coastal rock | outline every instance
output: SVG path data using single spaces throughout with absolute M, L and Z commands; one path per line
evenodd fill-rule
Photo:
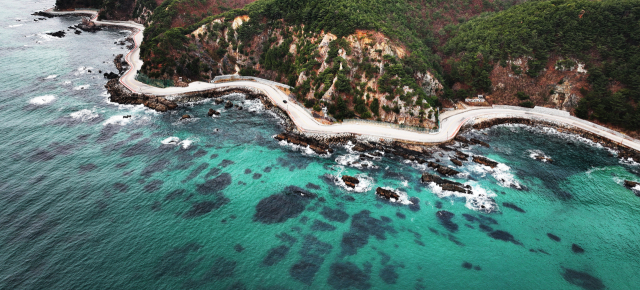
M 423 183 L 428 183 L 433 182 L 440 186 L 444 190 L 464 193 L 468 194 L 472 194 L 470 186 L 466 185 L 453 181 L 443 179 L 438 176 L 426 173 L 423 174 L 421 179 Z
M 227 109 L 231 108 L 233 107 L 233 103 L 231 101 L 227 101 L 225 104 L 224 108 Z
M 162 97 L 133 93 L 115 79 L 113 79 L 108 81 L 105 87 L 110 95 L 110 101 L 121 104 L 133 104 L 131 105 L 141 104 L 152 109 L 162 112 L 175 109 L 177 108 L 177 104 Z
M 182 116 L 181 119 L 182 120 L 191 118 L 191 116 L 187 114 L 186 114 Z
M 224 100 L 219 98 L 218 98 L 214 100 L 214 102 L 217 106 L 218 105 L 224 102 Z
M 56 31 L 58 32 L 49 33 L 45 33 L 48 35 L 59 38 L 63 38 L 66 34 L 66 32 L 62 31 Z
M 112 72 L 108 72 L 110 73 L 104 73 L 104 77 L 107 79 L 111 80 L 114 79 L 118 79 L 119 77 L 119 75 Z
M 459 160 L 463 161 L 467 161 L 469 156 L 469 155 L 459 151 L 456 151 L 456 156 Z
M 376 190 L 376 194 L 387 199 L 393 199 L 397 200 L 399 199 L 399 195 L 396 193 L 390 190 L 385 189 L 380 187 L 379 186 Z
M 322 155 L 333 152 L 333 149 L 326 144 L 322 143 L 319 141 L 302 135 L 298 135 L 287 133 L 281 133 L 274 137 L 276 140 L 283 141 L 283 140 L 289 143 L 305 147 L 309 147 L 311 149 L 316 153 Z
M 446 183 L 441 185 L 441 188 L 446 191 L 450 191 L 463 193 L 467 193 L 471 194 L 471 192 L 462 187 L 452 184 Z
M 210 117 L 214 115 L 219 115 L 220 113 L 210 108 L 207 114 L 208 114 L 209 118 Z
M 454 139 L 454 140 L 459 142 L 462 143 L 466 144 L 470 142 L 465 138 L 461 136 L 457 135 Z
M 434 162 L 429 162 L 428 165 L 429 167 L 433 168 L 442 175 L 449 176 L 455 175 L 461 173 L 453 169 L 446 167 Z
M 462 166 L 464 164 L 459 160 L 454 158 L 450 158 L 450 161 L 456 165 L 458 166 Z
M 122 54 L 118 54 L 114 59 L 114 64 L 118 70 L 120 75 L 126 70 L 124 66 L 128 66 L 127 62 L 124 59 L 124 55 Z
M 626 180 L 624 182 L 625 187 L 629 188 L 633 188 L 639 185 L 640 185 L 640 183 L 632 181 Z
M 498 165 L 498 162 L 496 162 L 481 156 L 474 156 L 473 159 L 474 162 L 487 166 L 494 168 Z
M 476 145 L 481 145 L 481 146 L 489 148 L 490 146 L 489 144 L 480 140 L 475 138 L 471 138 L 470 141 L 471 144 L 475 145 L 478 144 Z
M 343 182 L 345 182 L 345 183 L 348 187 L 355 188 L 357 184 L 359 184 L 360 181 L 356 178 L 351 176 L 343 175 L 342 178 Z

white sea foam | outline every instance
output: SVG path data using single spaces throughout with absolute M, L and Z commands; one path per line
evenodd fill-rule
M 178 145 L 180 141 L 181 140 L 177 137 L 175 137 L 171 136 L 173 137 L 169 137 L 161 141 L 162 144 L 169 145 Z
M 286 140 L 282 140 L 278 142 L 279 145 L 285 147 L 289 147 L 295 151 L 299 151 L 304 155 L 312 156 L 316 156 L 326 158 L 331 156 L 331 153 L 327 152 L 327 154 L 323 154 L 323 155 L 318 154 L 314 151 L 308 146 L 303 146 L 290 143 L 289 144 Z
M 127 118 L 123 118 L 125 117 L 121 115 L 117 115 L 109 118 L 104 122 L 103 121 L 103 125 L 121 125 L 123 126 L 129 123 L 133 120 L 133 117 Z
M 57 75 L 50 75 L 45 78 L 46 79 L 53 79 L 57 77 Z
M 96 118 L 99 117 L 99 114 L 95 113 L 92 111 L 88 109 L 84 109 L 70 114 L 71 117 L 75 119 L 78 119 L 84 122 L 84 121 L 88 121 Z
M 478 211 L 489 212 L 497 211 L 498 207 L 493 198 L 497 195 L 492 192 L 487 191 L 476 184 L 469 184 L 472 188 L 472 194 L 463 193 L 450 191 L 442 190 L 442 188 L 432 181 L 428 186 L 432 192 L 441 198 L 456 198 L 465 199 L 465 206 L 470 209 Z
M 23 26 L 23 24 L 18 24 L 14 25 L 9 25 L 8 28 L 13 28 Z
M 30 104 L 35 105 L 45 105 L 54 102 L 56 99 L 57 98 L 53 95 L 43 95 L 45 96 L 41 96 L 33 98 L 30 100 L 29 101 Z
M 405 205 L 410 205 L 414 203 L 409 200 L 409 197 L 407 193 L 390 187 L 381 187 L 384 189 L 389 190 L 395 192 L 399 196 L 398 200 L 394 199 L 395 198 L 390 198 L 389 201 L 399 203 Z M 378 198 L 382 198 L 384 197 L 380 197 Z
M 351 192 L 365 192 L 371 190 L 374 182 L 373 178 L 370 177 L 365 174 L 361 173 L 354 176 L 356 178 L 360 181 L 354 188 L 348 187 L 342 179 L 342 173 L 344 170 L 344 166 L 339 166 L 340 170 L 334 177 L 335 184 L 344 189 Z
M 517 181 L 515 177 L 510 171 L 510 167 L 502 163 L 498 163 L 495 169 L 488 166 L 477 164 L 473 164 L 468 167 L 471 171 L 484 177 L 487 173 L 494 177 L 498 182 L 499 185 L 503 187 L 513 187 L 518 189 L 522 188 L 521 184 Z
M 636 166 L 640 165 L 640 163 L 636 162 L 631 158 L 626 158 L 628 159 L 622 158 L 619 159 L 620 163 L 623 164 L 632 166 Z
M 194 142 L 193 140 L 187 139 L 186 140 L 180 141 L 178 144 L 184 149 L 188 149 Z
M 88 88 L 91 86 L 88 84 L 84 85 L 82 85 L 74 87 L 73 89 L 76 90 L 83 90 Z
M 353 167 L 361 169 L 364 168 L 378 168 L 372 161 L 368 160 L 360 160 L 360 158 L 359 154 L 345 154 L 347 155 L 343 155 L 336 157 L 335 162 L 341 165 Z
M 252 112 L 260 112 L 264 111 L 264 106 L 261 100 L 257 99 L 253 100 L 246 100 L 243 104 L 243 105 L 247 111 Z
M 70 85 L 71 83 L 71 81 L 64 81 L 63 84 L 66 85 Z
M 542 157 L 541 161 L 547 163 L 551 158 L 542 151 L 537 149 L 530 149 L 532 150 L 527 150 L 531 159 L 538 160 L 537 156 L 538 157 Z

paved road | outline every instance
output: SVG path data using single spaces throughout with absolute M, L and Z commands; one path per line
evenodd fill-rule
M 140 52 L 139 46 L 143 39 L 144 26 L 133 22 L 103 21 L 97 21 L 97 12 L 90 10 L 79 10 L 68 12 L 56 12 L 51 9 L 46 11 L 51 14 L 63 15 L 68 14 L 83 14 L 92 15 L 93 21 L 98 25 L 115 25 L 130 28 L 135 30 L 133 37 L 136 46 L 124 59 L 132 66 L 120 79 L 121 83 L 136 92 L 161 96 L 168 96 L 218 88 L 249 87 L 263 91 L 275 105 L 286 111 L 300 131 L 321 134 L 332 134 L 349 133 L 379 138 L 392 139 L 428 143 L 438 143 L 452 140 L 464 123 L 478 119 L 486 119 L 506 117 L 520 117 L 541 119 L 546 121 L 567 124 L 598 135 L 640 151 L 640 142 L 604 128 L 598 127 L 590 122 L 570 117 L 553 115 L 542 112 L 529 112 L 516 109 L 502 108 L 491 108 L 473 109 L 444 114 L 441 123 L 441 130 L 436 133 L 420 133 L 373 124 L 342 124 L 324 125 L 315 120 L 305 109 L 292 102 L 283 103 L 290 98 L 284 92 L 272 85 L 251 81 L 238 81 L 214 84 L 202 82 L 193 82 L 186 87 L 159 88 L 147 85 L 135 80 L 135 74 L 141 67 L 143 63 L 139 56 Z

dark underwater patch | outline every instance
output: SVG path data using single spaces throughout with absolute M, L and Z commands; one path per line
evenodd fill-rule
M 449 231 L 453 233 L 453 232 L 457 232 L 459 227 L 456 223 L 452 222 L 451 219 L 456 215 L 453 213 L 449 212 L 445 210 L 441 210 L 437 212 L 436 211 L 436 216 L 441 224 Z
M 416 212 L 420 210 L 420 202 L 419 198 L 415 197 L 412 197 L 408 200 L 413 204 L 411 204 L 408 206 L 411 211 Z
M 473 267 L 474 266 L 470 263 L 465 261 L 462 263 L 462 267 L 466 269 L 472 269 Z
M 289 273 L 291 277 L 307 285 L 311 285 L 316 273 L 320 270 L 321 265 L 306 261 L 299 261 L 293 265 L 290 269 Z
M 307 185 L 305 187 L 312 190 L 318 190 L 322 188 L 318 185 L 311 183 L 307 183 Z
M 251 174 L 252 172 L 252 170 L 247 168 L 247 169 L 244 170 L 244 174 Z
M 121 127 L 113 124 L 106 124 L 108 125 L 104 125 L 99 134 L 97 140 L 98 143 L 101 143 L 107 141 L 117 134 L 120 131 Z
M 264 168 L 263 171 L 263 172 L 268 173 L 270 173 L 272 169 L 272 167 L 270 166 L 268 166 Z
M 128 190 L 129 186 L 123 183 L 114 183 L 113 185 L 114 189 L 115 189 L 120 192 L 126 192 Z
M 316 274 L 324 261 L 324 256 L 330 253 L 332 247 L 330 244 L 320 241 L 315 236 L 309 235 L 304 236 L 303 246 L 299 252 L 301 256 L 301 260 L 294 264 L 290 269 L 289 274 L 295 279 L 310 286 Z
M 183 218 L 193 218 L 201 216 L 221 207 L 225 204 L 229 202 L 229 199 L 221 195 L 219 198 L 214 201 L 205 201 L 199 202 L 192 204 L 192 208 L 184 214 Z
M 493 228 L 487 225 L 481 224 L 480 223 L 479 228 L 483 231 L 488 232 L 492 232 L 493 230 Z
M 309 228 L 313 231 L 332 231 L 336 230 L 336 227 L 332 225 L 315 219 L 311 227 Z
M 185 170 L 189 168 L 195 164 L 194 162 L 180 162 L 172 169 L 174 170 L 178 170 L 180 171 Z
M 201 259 L 197 259 L 189 262 L 187 258 L 191 252 L 197 252 L 202 246 L 196 243 L 188 243 L 183 246 L 174 248 L 168 251 L 161 257 L 154 269 L 155 276 L 158 277 L 169 276 L 174 277 L 178 277 L 189 274 L 200 263 Z
M 125 158 L 146 154 L 153 150 L 153 149 L 150 144 L 151 140 L 150 138 L 144 138 L 132 146 L 130 147 L 121 154 L 121 156 Z
M 236 261 L 226 259 L 222 257 L 218 257 L 213 263 L 210 269 L 206 272 L 202 278 L 203 281 L 211 282 L 221 278 L 227 278 L 233 276 L 237 263 Z
M 344 263 L 335 263 L 331 265 L 330 270 L 330 274 L 328 280 L 329 285 L 336 289 L 347 289 L 352 287 L 358 289 L 367 289 L 371 288 L 371 284 L 369 283 L 370 275 L 362 270 L 356 265 L 350 262 L 346 262 Z
M 232 183 L 232 179 L 230 173 L 223 173 L 218 176 L 212 179 L 205 181 L 205 183 L 198 185 L 196 190 L 201 194 L 206 195 L 217 193 L 225 189 Z
M 182 179 L 182 183 L 185 183 L 191 180 L 196 177 L 210 165 L 207 163 L 202 163 L 195 169 L 183 180 Z
M 435 203 L 435 207 L 438 209 L 440 209 L 444 206 L 443 205 L 441 201 L 437 201 Z
M 79 169 L 80 173 L 85 173 L 90 172 L 98 168 L 95 164 L 91 163 L 80 166 Z
M 164 183 L 164 181 L 160 180 L 152 180 L 144 186 L 144 190 L 148 192 L 154 192 L 160 189 Z
M 605 289 L 606 287 L 601 280 L 584 272 L 577 271 L 572 269 L 564 268 L 564 272 L 562 274 L 563 278 L 568 282 L 572 284 L 580 287 L 586 290 L 598 290 Z
M 399 212 L 396 212 L 396 216 L 401 219 L 405 219 L 406 217 L 407 216 Z
M 254 180 L 260 179 L 262 176 L 262 174 L 258 173 L 254 173 L 252 177 Z
M 525 213 L 526 211 L 516 205 L 512 203 L 507 202 L 503 202 L 502 205 L 505 207 L 510 208 L 516 211 L 521 213 Z
M 175 199 L 183 195 L 186 191 L 183 189 L 177 189 L 173 191 L 165 196 L 164 200 L 167 201 Z
M 386 265 L 384 268 L 380 269 L 379 276 L 386 284 L 396 284 L 397 281 L 399 277 L 398 273 L 396 271 L 395 267 L 391 265 Z
M 274 265 L 284 259 L 288 253 L 290 249 L 290 248 L 284 245 L 280 245 L 280 246 L 270 249 L 265 257 L 262 262 L 262 264 L 266 266 L 270 266 Z
M 199 158 L 205 156 L 207 153 L 208 152 L 202 149 L 200 149 L 194 153 L 193 156 L 195 158 Z
M 344 256 L 355 255 L 360 247 L 361 248 L 367 244 L 370 236 L 373 236 L 379 240 L 386 240 L 386 232 L 393 233 L 398 233 L 388 222 L 376 219 L 370 216 L 371 212 L 367 210 L 364 210 L 354 215 L 353 215 L 349 232 L 344 233 L 342 238 L 341 245 L 342 250 L 340 254 Z
M 309 192 L 298 187 L 292 186 L 288 186 L 280 193 L 272 195 L 261 200 L 256 206 L 256 212 L 254 215 L 253 220 L 267 224 L 280 223 L 292 218 L 296 217 L 303 212 L 310 201 L 310 199 L 315 198 L 315 194 Z
M 240 244 L 236 244 L 235 246 L 234 244 L 234 250 L 239 253 L 243 252 L 245 248 Z
M 219 155 L 214 153 L 214 155 L 213 153 L 210 157 L 210 159 L 214 159 L 218 157 Z
M 578 245 L 574 243 L 573 245 L 572 243 L 572 251 L 575 253 L 580 254 L 585 252 L 585 250 L 581 247 Z
M 547 235 L 550 239 L 554 241 L 559 242 L 561 241 L 561 238 L 553 234 L 549 233 L 547 233 Z
M 314 162 L 313 159 L 303 157 L 298 155 L 299 154 L 288 153 L 286 157 L 278 157 L 277 160 L 278 164 L 285 168 L 289 168 L 290 171 L 299 170 L 303 170 L 307 168 L 310 163 Z
M 170 164 L 170 160 L 166 159 L 161 159 L 147 166 L 142 170 L 141 175 L 142 176 L 149 178 L 153 173 L 160 172 L 166 169 L 166 167 Z
M 511 242 L 517 245 L 522 245 L 522 243 L 516 240 L 513 235 L 505 231 L 500 230 L 496 230 L 488 234 L 491 238 L 504 241 L 507 242 Z
M 208 179 L 213 176 L 217 175 L 222 172 L 222 170 L 216 167 L 212 168 L 211 168 L 207 174 L 206 174 L 204 178 L 207 179 Z
M 286 233 L 283 232 L 276 235 L 277 238 L 284 243 L 288 244 L 291 246 L 297 242 L 297 238 L 294 237 Z
M 234 164 L 236 163 L 232 161 L 227 159 L 225 159 L 219 163 L 218 166 L 219 167 L 221 167 L 225 168 L 230 165 Z

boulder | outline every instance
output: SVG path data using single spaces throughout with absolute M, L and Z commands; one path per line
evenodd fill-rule
M 228 109 L 233 107 L 233 103 L 229 101 L 228 100 L 225 104 L 224 108 L 227 109 Z
M 58 32 L 49 33 L 45 33 L 51 36 L 59 38 L 63 38 L 66 34 L 66 32 L 64 31 L 56 31 Z
M 456 151 L 456 156 L 459 160 L 463 161 L 467 161 L 469 156 L 469 155 L 459 151 Z
M 474 156 L 473 159 L 474 162 L 487 166 L 494 168 L 498 165 L 498 162 L 493 161 L 482 156 Z
M 435 170 L 438 172 L 446 176 L 452 176 L 461 173 L 455 170 L 444 166 L 441 166 Z
M 640 183 L 632 181 L 626 180 L 624 182 L 625 187 L 632 189 L 633 188 L 639 185 L 640 185 Z
M 211 108 L 210 108 L 207 114 L 209 117 L 213 116 L 215 113 L 215 111 Z
M 224 102 L 224 100 L 219 98 L 217 100 L 216 98 L 214 102 L 217 106 L 218 105 Z
M 458 166 L 462 166 L 464 164 L 459 160 L 454 158 L 450 158 L 451 162 Z
M 187 114 L 186 114 L 182 116 L 181 120 L 186 119 L 192 118 L 191 117 L 191 116 Z
M 535 160 L 541 161 L 544 162 L 552 163 L 553 161 L 553 159 L 549 157 L 539 154 L 534 156 Z
M 455 140 L 462 143 L 466 144 L 470 142 L 465 138 L 461 136 L 457 135 L 454 139 Z
M 489 144 L 480 140 L 475 138 L 471 138 L 470 141 L 470 143 L 475 145 L 476 144 L 481 145 L 481 146 L 489 148 L 490 146 Z
M 442 184 L 441 187 L 443 190 L 456 192 L 467 193 L 467 190 L 464 188 L 453 184 L 445 183 L 446 184 Z
M 400 199 L 399 198 L 399 195 L 393 191 L 378 187 L 376 190 L 376 194 L 387 199 L 391 199 L 392 198 L 396 200 Z
M 343 175 L 342 178 L 343 182 L 345 182 L 345 183 L 348 187 L 355 188 L 356 185 L 359 184 L 360 181 L 356 178 L 351 176 Z

